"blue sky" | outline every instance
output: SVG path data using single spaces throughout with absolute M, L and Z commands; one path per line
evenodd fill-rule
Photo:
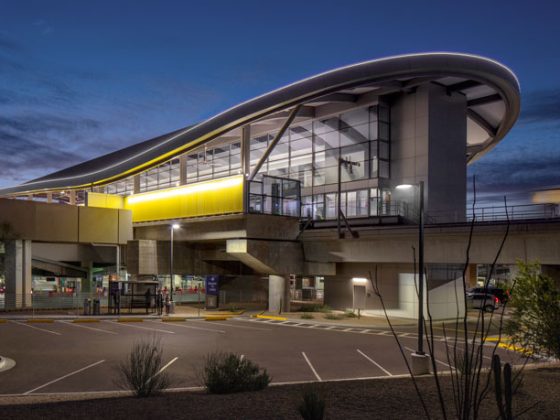
M 475 53 L 493 58 L 509 66 L 519 77 L 522 89 L 522 116 L 510 134 L 489 154 L 469 168 L 469 174 L 476 174 L 479 191 L 488 196 L 507 194 L 514 198 L 517 192 L 560 185 L 560 26 L 557 21 L 560 5 L 556 1 L 477 1 L 461 2 L 439 1 L 289 1 L 277 2 L 253 1 L 116 1 L 0 0 L 0 186 L 9 186 L 196 122 L 249 98 L 307 76 L 336 67 L 382 56 L 425 51 L 453 51 Z

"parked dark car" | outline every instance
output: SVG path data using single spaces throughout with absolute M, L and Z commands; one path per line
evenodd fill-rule
M 467 307 L 475 309 L 479 309 L 488 312 L 492 312 L 500 307 L 500 303 L 498 297 L 490 293 L 480 293 L 472 292 L 467 294 Z
M 499 288 L 489 286 L 488 288 L 480 287 L 472 288 L 467 290 L 467 298 L 470 294 L 479 293 L 488 293 L 493 295 L 498 298 L 500 304 L 504 304 L 508 302 L 509 298 L 509 291 Z

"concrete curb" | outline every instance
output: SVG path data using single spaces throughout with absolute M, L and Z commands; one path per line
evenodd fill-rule
M 232 315 L 230 316 L 207 316 L 203 319 L 206 321 L 226 321 L 230 318 L 234 316 Z
M 187 318 L 185 317 L 170 317 L 166 318 L 162 318 L 161 321 L 162 322 L 183 322 L 187 321 Z

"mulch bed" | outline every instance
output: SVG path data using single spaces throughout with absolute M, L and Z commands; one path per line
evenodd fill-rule
M 409 378 L 390 379 L 321 383 L 314 385 L 291 385 L 270 387 L 263 391 L 224 395 L 211 395 L 201 392 L 186 392 L 168 393 L 144 399 L 129 397 L 117 397 L 61 402 L 52 396 L 53 402 L 45 402 L 45 396 L 15 397 L 0 402 L 0 419 L 125 419 L 129 420 L 152 419 L 300 419 L 297 408 L 306 387 L 315 386 L 323 395 L 327 403 L 326 414 L 329 419 L 411 419 L 426 418 Z M 526 370 L 523 387 L 514 398 L 514 414 L 538 402 L 537 406 L 519 418 L 534 419 L 560 419 L 560 369 L 556 367 Z M 433 378 L 426 377 L 417 379 L 433 418 L 441 418 Z M 493 391 L 484 403 L 480 418 L 487 419 L 496 419 L 497 415 Z M 442 383 L 448 395 L 447 401 L 450 411 L 450 417 L 454 419 L 450 395 L 451 385 L 449 377 L 442 377 Z

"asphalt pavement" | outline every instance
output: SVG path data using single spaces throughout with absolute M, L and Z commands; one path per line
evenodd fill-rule
M 266 368 L 275 383 L 350 379 L 395 376 L 409 374 L 400 351 L 408 357 L 416 346 L 417 338 L 414 326 L 399 326 L 397 331 L 401 345 L 400 349 L 390 331 L 383 327 L 342 326 L 293 320 L 286 321 L 242 317 L 221 321 L 190 320 L 177 322 L 163 322 L 158 319 L 145 319 L 141 322 L 124 322 L 108 319 L 78 324 L 64 318 L 43 323 L 28 323 L 23 320 L 8 320 L 0 325 L 0 355 L 16 360 L 16 367 L 0 373 L 0 394 L 26 394 L 110 391 L 119 389 L 115 384 L 118 363 L 124 361 L 135 341 L 156 337 L 161 340 L 164 350 L 164 368 L 172 377 L 172 387 L 177 388 L 201 386 L 198 375 L 208 353 L 219 350 L 238 353 Z M 436 362 L 439 369 L 449 370 L 452 363 L 447 357 L 445 340 L 442 334 L 435 331 Z M 518 362 L 519 354 L 499 348 L 504 361 Z M 489 363 L 489 355 L 492 349 L 489 344 L 485 349 L 485 363 Z

